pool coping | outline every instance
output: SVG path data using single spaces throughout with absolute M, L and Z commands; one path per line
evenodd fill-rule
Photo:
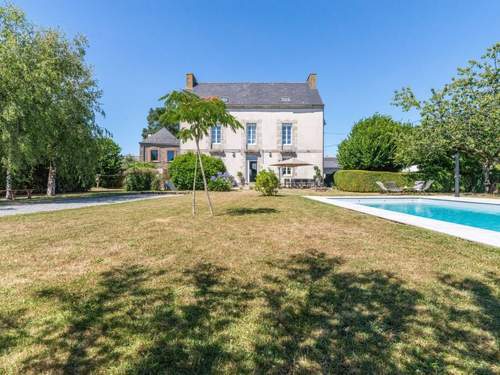
M 324 203 L 379 217 L 396 222 L 423 228 L 457 237 L 471 241 L 497 247 L 500 247 L 500 233 L 495 231 L 484 229 L 432 219 L 420 217 L 408 214 L 391 211 L 383 209 L 365 206 L 350 202 L 342 202 L 343 199 L 372 199 L 376 198 L 391 199 L 399 199 L 403 198 L 410 199 L 422 199 L 441 200 L 474 203 L 483 203 L 500 205 L 500 201 L 495 199 L 479 198 L 461 198 L 446 196 L 429 196 L 407 195 L 392 196 L 380 195 L 374 195 L 372 196 L 304 196 L 305 198 Z

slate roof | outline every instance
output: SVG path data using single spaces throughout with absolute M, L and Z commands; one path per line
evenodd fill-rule
M 336 157 L 330 157 L 326 156 L 328 157 L 324 157 L 324 166 L 323 164 L 324 169 L 339 170 L 340 168 Z
M 256 106 L 279 107 L 323 107 L 323 103 L 321 98 L 317 89 L 311 89 L 307 83 L 197 83 L 193 88 L 193 92 L 199 96 L 203 97 L 216 96 L 226 101 L 227 107 L 249 107 Z
M 178 139 L 170 132 L 166 128 L 162 128 L 157 132 L 149 136 L 145 139 L 140 142 L 142 144 L 173 146 L 179 146 L 180 143 Z

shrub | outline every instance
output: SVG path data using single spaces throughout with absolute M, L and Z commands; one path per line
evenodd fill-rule
M 275 173 L 271 170 L 261 170 L 256 177 L 255 190 L 256 190 L 267 196 L 276 195 L 278 191 L 279 180 Z
M 388 172 L 367 171 L 357 170 L 341 170 L 336 172 L 334 176 L 335 184 L 339 190 L 354 192 L 380 192 L 380 188 L 376 185 L 376 181 L 380 181 L 384 183 L 390 181 L 394 181 L 399 187 L 413 185 L 414 180 L 418 179 L 416 175 L 408 174 L 410 173 Z
M 363 119 L 355 124 L 347 138 L 339 144 L 338 157 L 339 164 L 345 169 L 356 170 L 395 171 L 401 169 L 402 165 L 396 161 L 397 142 L 401 135 L 409 131 L 410 127 L 394 120 L 389 116 L 376 114 L 368 118 Z
M 219 172 L 216 176 L 212 176 L 208 182 L 208 189 L 212 191 L 230 191 L 232 188 L 234 184 L 234 180 L 232 176 L 226 172 L 222 173 Z
M 169 166 L 169 173 L 172 181 L 179 190 L 188 190 L 192 189 L 196 157 L 195 153 L 187 153 L 176 156 Z M 225 166 L 222 160 L 218 158 L 206 155 L 202 155 L 202 160 L 205 174 L 209 180 L 211 176 L 216 176 L 217 174 L 226 172 Z M 198 167 L 196 183 L 196 189 L 201 190 L 204 188 L 200 166 L 198 163 Z
M 155 169 L 151 168 L 140 168 L 134 167 L 129 169 L 125 173 L 125 189 L 128 191 L 139 191 L 158 190 L 160 186 L 160 177 Z

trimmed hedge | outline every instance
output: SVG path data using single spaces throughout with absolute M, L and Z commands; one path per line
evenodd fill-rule
M 375 171 L 351 170 L 340 170 L 335 173 L 334 178 L 335 184 L 338 189 L 343 191 L 358 192 L 380 192 L 380 188 L 376 185 L 375 181 L 380 181 L 384 183 L 389 181 L 393 181 L 400 187 L 413 185 L 414 178 L 407 173 Z

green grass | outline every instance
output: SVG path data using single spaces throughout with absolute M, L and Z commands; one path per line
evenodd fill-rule
M 261 197 L 252 192 L 213 193 L 217 216 L 210 218 L 201 194 L 198 218 L 190 217 L 190 196 L 184 196 L 0 219 L 0 373 L 388 373 L 499 373 L 500 250 L 307 200 L 297 195 Z

